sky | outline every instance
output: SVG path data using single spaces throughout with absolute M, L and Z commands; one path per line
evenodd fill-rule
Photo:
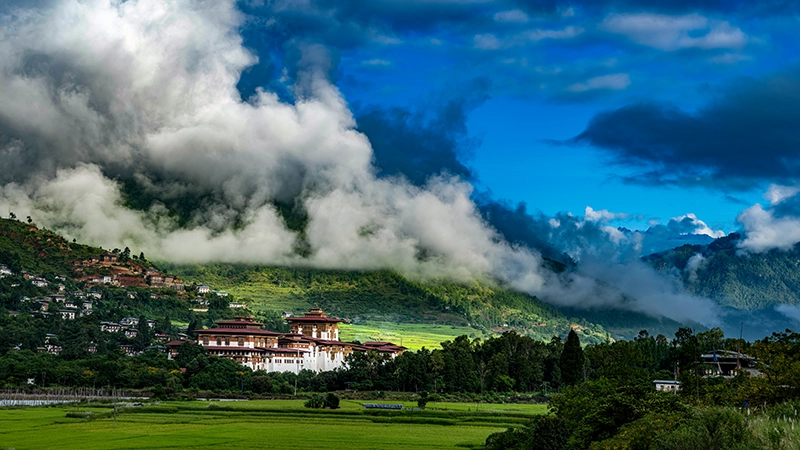
M 153 260 L 193 263 L 238 262 L 353 270 L 391 269 L 414 279 L 495 282 L 560 306 L 612 306 L 714 326 L 721 313 L 712 301 L 685 293 L 678 273 L 658 273 L 640 257 L 685 243 L 705 243 L 735 230 L 742 234 L 736 245 L 742 253 L 792 249 L 800 240 L 800 74 L 798 1 L 645 1 L 322 0 L 10 0 L 0 3 L 0 215 L 25 218 L 83 243 L 145 252 Z M 573 268 L 562 273 L 552 270 L 554 260 Z
M 311 43 L 321 45 L 332 57 L 331 76 L 356 112 L 365 108 L 403 108 L 413 111 L 431 111 L 441 99 L 466 101 L 464 133 L 476 142 L 459 155 L 459 162 L 469 167 L 474 185 L 510 202 L 522 202 L 549 215 L 559 212 L 583 213 L 586 206 L 626 215 L 615 225 L 645 229 L 649 223 L 693 213 L 716 230 L 731 232 L 742 228 L 736 218 L 742 210 L 764 200 L 763 195 L 771 184 L 794 183 L 794 167 L 774 171 L 767 166 L 785 164 L 782 157 L 796 158 L 797 134 L 788 129 L 798 117 L 792 103 L 786 99 L 787 112 L 775 111 L 779 118 L 764 117 L 758 127 L 739 129 L 737 122 L 767 111 L 747 110 L 749 102 L 764 102 L 755 108 L 771 109 L 772 96 L 781 96 L 783 77 L 788 96 L 797 95 L 798 39 L 798 2 L 674 1 L 656 2 L 622 1 L 576 2 L 536 1 L 405 1 L 383 0 L 358 2 L 276 2 L 241 4 L 257 24 L 244 41 L 264 57 L 240 85 L 245 96 L 266 72 L 277 72 L 291 47 Z M 746 170 L 760 150 L 764 146 L 777 146 L 762 162 L 764 170 Z M 671 113 L 678 114 L 675 135 L 658 125 Z M 646 123 L 640 129 L 631 121 L 630 112 Z M 730 117 L 716 117 L 722 108 L 729 110 Z M 705 129 L 683 139 L 676 135 Z

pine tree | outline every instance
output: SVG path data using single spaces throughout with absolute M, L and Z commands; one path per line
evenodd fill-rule
M 560 359 L 559 364 L 561 372 L 562 383 L 567 386 L 571 386 L 583 381 L 583 371 L 585 362 L 585 358 L 577 335 L 573 329 L 568 334 Z

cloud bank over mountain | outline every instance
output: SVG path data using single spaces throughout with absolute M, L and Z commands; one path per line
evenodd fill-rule
M 542 255 L 527 243 L 504 238 L 515 230 L 499 231 L 487 221 L 490 203 L 475 203 L 468 168 L 459 158 L 409 147 L 410 160 L 425 156 L 414 177 L 404 161 L 378 167 L 375 160 L 390 161 L 385 148 L 400 142 L 440 149 L 472 145 L 463 128 L 464 114 L 482 96 L 446 103 L 431 117 L 401 110 L 364 109 L 358 122 L 345 99 L 330 79 L 336 56 L 326 47 L 297 43 L 297 58 L 291 63 L 292 99 L 258 87 L 250 98 L 243 99 L 237 87 L 243 72 L 258 62 L 258 56 L 243 47 L 239 30 L 245 18 L 233 2 L 75 0 L 6 5 L 1 11 L 0 68 L 0 192 L 1 207 L 82 241 L 109 247 L 127 246 L 144 251 L 151 257 L 187 262 L 222 261 L 298 265 L 345 269 L 392 268 L 415 278 L 494 279 L 552 302 L 576 305 L 614 305 L 682 320 L 714 321 L 714 309 L 710 301 L 688 296 L 668 280 L 661 279 L 620 246 L 620 238 L 602 222 L 607 217 L 587 209 L 587 220 L 565 215 L 553 222 L 531 219 L 548 237 L 547 242 L 565 243 L 586 270 L 558 275 L 543 267 Z M 275 202 L 290 204 L 308 216 L 303 231 L 290 228 Z M 133 208 L 125 189 L 131 185 L 151 200 L 145 208 Z M 189 217 L 176 217 L 171 206 L 188 200 Z M 308 247 L 304 255 L 295 251 L 300 240 Z M 384 142 L 368 135 L 388 135 Z M 599 263 L 610 255 L 612 264 Z

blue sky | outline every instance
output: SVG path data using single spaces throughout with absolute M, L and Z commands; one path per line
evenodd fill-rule
M 795 185 L 798 135 L 792 130 L 797 111 L 799 68 L 797 31 L 800 21 L 797 2 L 666 1 L 656 3 L 636 1 L 574 2 L 536 1 L 375 0 L 342 2 L 241 2 L 241 9 L 249 16 L 243 30 L 244 44 L 259 56 L 259 64 L 247 71 L 238 87 L 245 98 L 258 86 L 292 97 L 293 74 L 304 64 L 323 64 L 359 119 L 392 111 L 395 121 L 384 120 L 363 129 L 371 139 L 397 123 L 450 137 L 441 141 L 419 177 L 443 171 L 468 177 L 478 191 L 551 215 L 566 211 L 582 215 L 586 206 L 627 214 L 617 225 L 646 229 L 649 223 L 693 212 L 713 228 L 729 232 L 740 228 L 735 219 L 742 210 L 760 201 L 770 184 Z M 385 142 L 393 154 L 383 159 L 377 151 L 377 165 L 388 174 L 409 174 L 409 169 L 396 161 L 406 151 L 401 142 Z M 408 161 L 425 158 L 416 152 Z M 454 104 L 448 113 L 441 105 Z

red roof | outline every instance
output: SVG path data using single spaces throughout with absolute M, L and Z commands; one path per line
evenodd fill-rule
M 282 334 L 273 331 L 257 329 L 237 328 L 228 328 L 220 327 L 218 328 L 214 328 L 197 330 L 193 330 L 192 333 L 203 334 L 226 334 L 249 335 L 276 336 L 280 336 Z
M 392 345 L 388 345 L 388 346 L 379 347 L 374 349 L 378 351 L 379 352 L 389 352 L 394 353 L 398 351 L 405 350 L 407 349 L 404 347 Z
M 264 325 L 261 323 L 256 322 L 248 320 L 239 320 L 233 319 L 235 320 L 224 320 L 216 321 L 215 323 L 219 325 L 256 325 L 260 327 Z
M 337 323 L 344 322 L 344 320 L 335 318 L 323 317 L 290 317 L 285 319 L 288 322 L 298 322 L 321 323 Z
M 192 342 L 193 344 L 193 341 L 183 340 L 174 340 L 164 344 L 167 346 L 179 346 L 183 344 L 188 342 Z
M 230 346 L 203 346 L 206 350 L 213 351 L 230 351 L 234 350 L 241 351 L 241 350 L 255 352 L 262 352 L 266 349 L 259 347 L 254 348 L 250 347 Z

